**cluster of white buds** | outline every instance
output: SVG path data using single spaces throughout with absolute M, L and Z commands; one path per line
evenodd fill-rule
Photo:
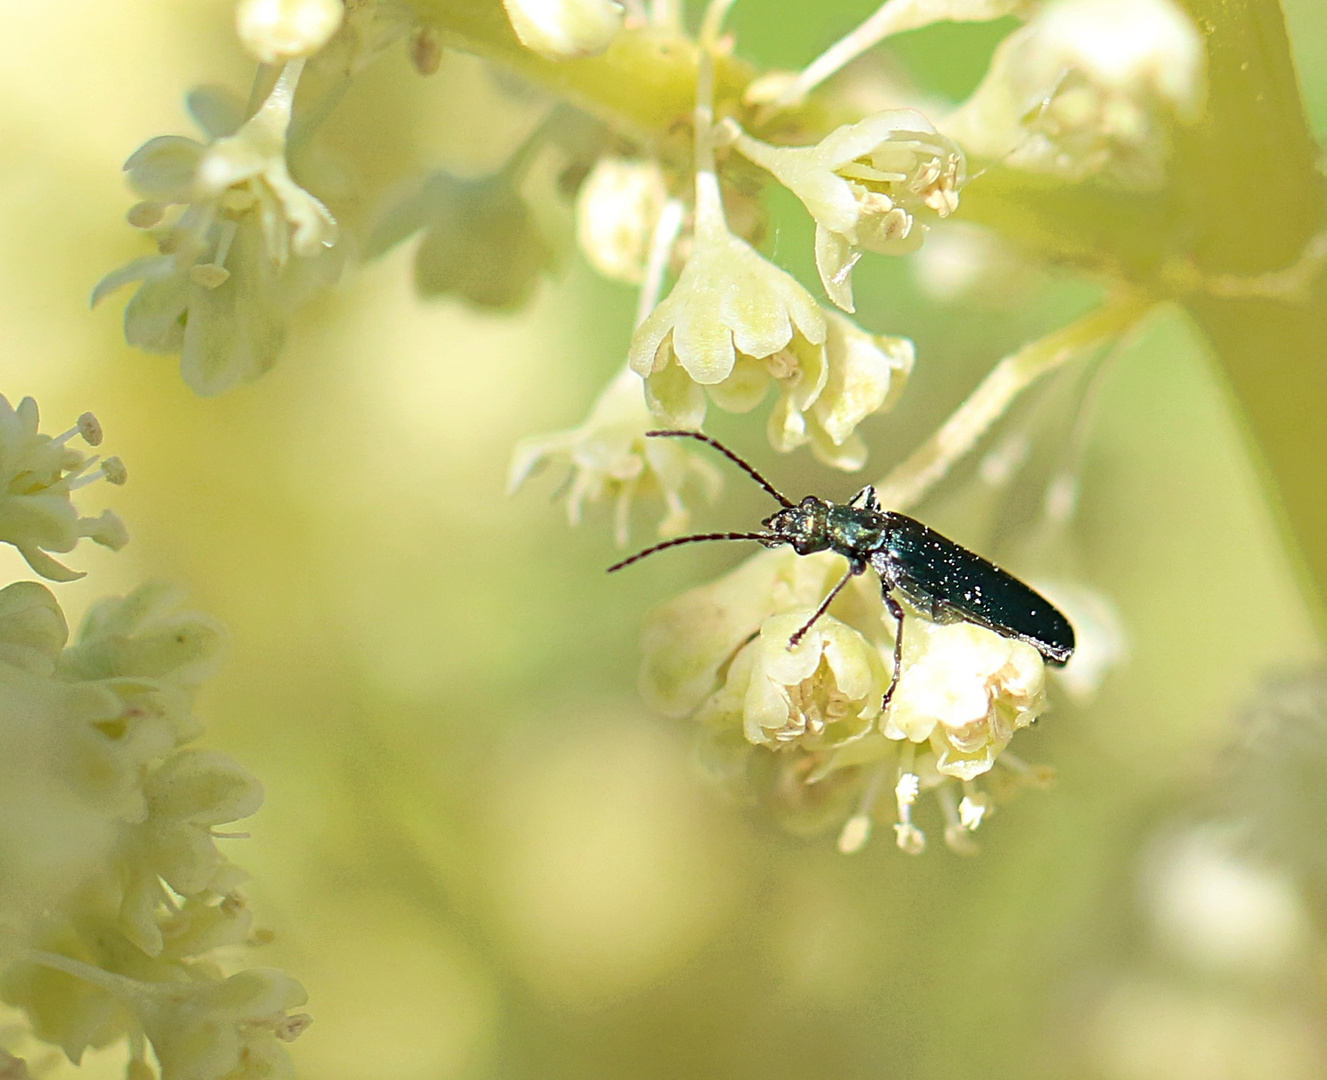
M 144 200 L 130 209 L 129 222 L 154 234 L 160 254 L 135 260 L 107 275 L 93 291 L 93 304 L 124 284 L 141 283 L 125 310 L 125 335 L 130 344 L 152 352 L 180 353 L 182 376 L 197 393 L 211 395 L 262 374 L 274 363 L 291 309 L 313 288 L 337 277 L 340 262 L 326 253 L 337 243 L 337 223 L 324 205 L 291 178 L 286 159 L 286 141 L 303 60 L 288 62 L 265 100 L 247 121 L 238 102 L 211 89 L 193 92 L 189 108 L 210 139 L 205 143 L 175 135 L 151 139 L 124 164 L 131 184 Z

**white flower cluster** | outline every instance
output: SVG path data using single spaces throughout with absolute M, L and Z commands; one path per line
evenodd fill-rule
M 201 730 L 191 708 L 197 687 L 216 667 L 225 636 L 214 619 L 179 609 L 180 595 L 168 586 L 150 585 L 93 606 L 73 643 L 67 643 L 64 615 L 49 590 L 33 582 L 19 582 L 0 591 L 0 908 L 4 938 L 0 997 L 28 1013 L 34 1031 L 76 1062 L 88 1046 L 101 1046 L 127 1035 L 134 1058 L 129 1075 L 151 1077 L 143 1053 L 150 1042 L 165 1080 L 266 1080 L 293 1075 L 281 1042 L 297 1035 L 309 1018 L 289 1011 L 305 1001 L 301 986 L 280 972 L 257 969 L 226 977 L 208 956 L 215 948 L 248 940 L 252 921 L 238 888 L 246 877 L 217 849 L 217 827 L 251 815 L 262 801 L 262 788 L 247 771 L 223 754 L 186 746 Z
M 974 850 L 970 835 L 994 806 L 991 794 L 975 784 L 1001 765 L 1001 790 L 1047 779 L 1005 753 L 1012 737 L 1046 709 L 1044 662 L 1033 647 L 967 623 L 939 625 L 911 615 L 906 621 L 902 672 L 888 708 L 881 703 L 891 678 L 893 641 L 874 578 L 856 577 L 794 648 L 788 642 L 842 572 L 836 556 L 800 556 L 784 548 L 758 555 L 718 581 L 696 588 L 654 610 L 646 623 L 642 690 L 652 705 L 665 715 L 696 720 L 705 732 L 708 760 L 715 771 L 740 785 L 763 787 L 765 797 L 803 826 L 843 825 L 842 850 L 855 850 L 868 838 L 883 780 L 893 775 L 897 802 L 895 826 L 900 848 L 916 854 L 926 841 L 911 813 L 920 792 L 932 791 L 944 818 L 946 844 L 963 854 Z

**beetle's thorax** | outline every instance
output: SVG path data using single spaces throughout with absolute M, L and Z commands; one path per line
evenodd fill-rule
M 856 563 L 864 563 L 883 542 L 888 528 L 888 517 L 880 512 L 846 504 L 837 504 L 812 496 L 807 496 L 797 504 L 778 511 L 762 522 L 776 538 L 770 545 L 789 543 L 799 555 L 830 549 Z

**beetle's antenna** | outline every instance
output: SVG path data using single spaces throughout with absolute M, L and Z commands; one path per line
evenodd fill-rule
M 743 540 L 753 540 L 764 541 L 775 540 L 779 538 L 770 533 L 711 533 L 707 534 L 699 534 L 672 539 L 652 546 L 609 567 L 607 572 L 614 572 L 640 560 L 649 555 L 668 548 L 690 543 L 704 541 Z
M 707 444 L 720 452 L 748 474 L 769 494 L 785 508 L 791 508 L 794 504 L 776 489 L 752 466 L 717 440 L 700 432 L 687 430 L 652 430 L 645 433 L 646 437 L 681 437 L 692 438 Z

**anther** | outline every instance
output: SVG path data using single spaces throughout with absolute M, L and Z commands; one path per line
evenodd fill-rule
M 946 822 L 944 835 L 946 844 L 955 853 L 963 855 L 976 855 L 979 849 L 972 840 L 968 830 L 960 819 L 951 784 L 944 784 L 937 790 L 936 795 Z
M 94 414 L 90 412 L 85 412 L 78 419 L 76 431 L 86 444 L 93 447 L 99 446 L 103 438 L 103 431 L 101 426 Z
M 127 470 L 121 459 L 117 455 L 105 459 L 101 464 L 102 474 L 108 483 L 117 486 L 123 486 L 127 480 Z
M 150 229 L 159 224 L 164 215 L 165 205 L 159 202 L 151 201 L 142 201 L 133 205 L 126 213 L 126 220 L 132 227 L 144 230 Z
M 873 824 L 872 816 L 875 804 L 883 788 L 887 772 L 887 763 L 882 762 L 873 772 L 864 791 L 856 812 L 845 822 L 837 842 L 838 851 L 844 854 L 851 854 L 862 849 L 870 838 Z

